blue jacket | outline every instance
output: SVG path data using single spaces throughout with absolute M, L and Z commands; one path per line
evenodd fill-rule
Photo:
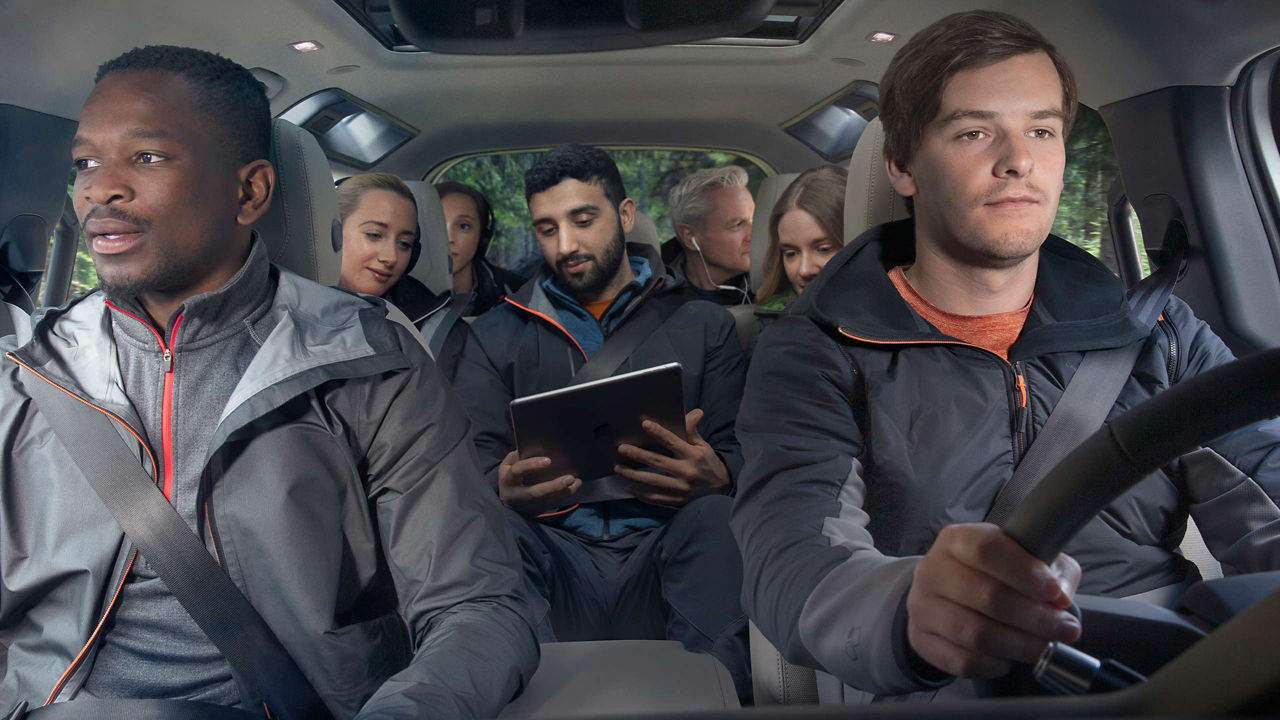
M 619 368 L 617 374 L 673 362 L 682 363 L 685 412 L 701 407 L 705 414 L 697 430 L 722 458 L 735 482 L 741 465 L 741 454 L 733 429 L 744 384 L 747 362 L 735 332 L 734 318 L 723 308 L 704 301 L 682 301 L 679 280 L 666 269 L 656 251 L 646 245 L 631 244 L 626 248 L 636 280 L 616 298 L 599 323 L 544 269 L 501 304 L 475 321 L 460 360 L 454 386 L 473 420 L 475 444 L 481 465 L 496 489 L 498 464 L 516 445 L 509 417 L 509 403 L 514 399 L 564 387 L 611 334 L 628 322 L 643 302 L 682 302 Z M 588 538 L 608 538 L 665 523 L 676 509 L 632 500 L 619 500 L 572 507 L 540 519 Z

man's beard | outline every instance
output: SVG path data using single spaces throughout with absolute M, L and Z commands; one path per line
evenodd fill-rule
M 202 273 L 201 269 L 206 263 L 163 255 L 157 258 L 154 267 L 131 275 L 109 279 L 97 272 L 98 284 L 108 299 L 117 300 L 128 300 L 148 293 L 171 294 L 191 286 Z
M 614 238 L 603 250 L 599 257 L 584 253 L 574 253 L 557 261 L 556 269 L 557 279 L 579 297 L 597 297 L 606 288 L 616 275 L 625 257 L 625 235 L 619 218 Z M 576 278 L 563 271 L 564 266 L 585 260 L 594 261 L 586 272 Z

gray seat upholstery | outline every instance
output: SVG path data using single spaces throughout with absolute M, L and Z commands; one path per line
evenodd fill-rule
M 447 223 L 440 197 L 433 186 L 423 181 L 404 181 L 415 197 L 422 246 L 421 255 L 409 274 L 436 294 L 452 289 L 452 272 Z
M 778 200 L 786 189 L 800 173 L 783 173 L 764 178 L 755 194 L 755 209 L 753 217 L 751 245 L 750 287 L 757 290 L 763 282 L 763 263 L 768 252 L 769 240 L 769 219 Z M 759 328 L 755 317 L 756 304 L 752 304 L 728 307 L 735 320 L 737 333 L 744 349 L 752 348 Z
M 341 263 L 341 227 L 338 214 L 337 197 L 329 164 L 318 142 L 311 133 L 285 120 L 275 119 L 272 126 L 272 146 L 270 159 L 276 171 L 276 183 L 270 207 L 254 226 L 267 246 L 271 261 L 298 274 L 325 285 L 337 285 Z
M 844 221 L 845 245 L 872 227 L 888 222 L 905 219 L 909 216 L 905 199 L 892 188 L 884 165 L 884 132 L 880 120 L 876 118 L 871 120 L 860 136 L 850 160 L 845 202 Z
M 863 131 L 850 160 L 845 202 L 845 245 L 872 226 L 908 217 L 905 202 L 889 184 L 883 160 L 884 137 L 880 121 L 874 118 Z M 752 624 L 750 637 L 754 696 L 757 705 L 818 703 L 817 678 L 814 670 L 790 664 Z M 753 236 L 753 283 L 757 263 Z
M 708 654 L 688 652 L 676 641 L 624 640 L 608 641 L 549 643 L 541 645 L 541 663 L 524 692 L 499 715 L 502 719 L 598 717 L 660 713 L 684 714 L 699 711 L 732 710 L 740 708 L 731 676 L 721 663 Z
M 647 244 L 660 249 L 663 239 L 659 234 L 655 224 L 651 218 L 644 212 L 637 210 L 635 214 L 635 219 L 632 231 L 626 234 L 626 241 Z
M 763 267 L 770 240 L 769 233 L 769 219 L 779 199 L 800 173 L 781 173 L 776 175 L 764 178 L 756 192 L 752 230 L 751 249 L 750 281 L 752 288 L 759 288 L 763 282 Z

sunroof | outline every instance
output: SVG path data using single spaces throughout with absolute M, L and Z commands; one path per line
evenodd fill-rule
M 792 45 L 804 42 L 844 0 L 778 0 L 770 14 L 760 26 L 740 37 L 714 38 L 696 44 L 731 45 Z M 386 48 L 398 52 L 423 52 L 409 42 L 397 27 L 390 8 L 390 0 L 333 0 Z

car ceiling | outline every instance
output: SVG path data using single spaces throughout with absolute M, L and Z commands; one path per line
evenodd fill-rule
M 246 66 L 266 68 L 285 78 L 285 87 L 271 102 L 275 114 L 317 89 L 339 86 L 416 127 L 422 133 L 381 163 L 377 168 L 414 178 L 448 158 L 476 151 L 549 145 L 569 141 L 730 147 L 751 152 L 786 172 L 822 162 L 778 127 L 858 79 L 877 81 L 893 54 L 912 33 L 947 13 L 976 6 L 959 0 L 846 0 L 805 44 L 788 47 L 673 46 L 581 55 L 490 57 L 390 52 L 330 0 L 5 0 L 0 9 L 0 61 L 5 69 L 0 85 L 0 101 L 74 119 L 91 88 L 95 68 L 104 60 L 139 45 L 166 43 L 215 50 Z M 1010 11 L 1032 22 L 1065 54 L 1078 76 L 1081 100 L 1095 107 L 1171 85 L 1230 85 L 1245 62 L 1280 43 L 1280 5 L 1272 0 L 1064 0 L 1035 3 L 1001 0 L 981 5 Z M 312 39 L 324 45 L 318 53 L 298 54 L 288 43 Z M 897 42 L 875 45 L 865 38 L 880 29 L 898 34 Z M 355 72 L 330 74 L 331 68 L 358 64 Z

